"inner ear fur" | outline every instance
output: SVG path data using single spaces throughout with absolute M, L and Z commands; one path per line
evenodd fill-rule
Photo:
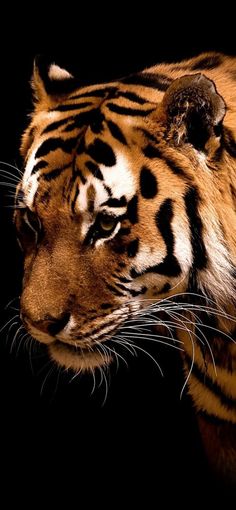
M 201 73 L 191 75 L 186 75 L 174 81 L 167 90 L 163 99 L 162 107 L 167 121 L 168 138 L 177 145 L 188 142 L 192 144 L 197 150 L 207 150 L 209 140 L 220 136 L 222 123 L 226 112 L 226 105 L 223 98 L 218 94 L 214 82 Z
M 55 102 L 59 98 L 71 92 L 79 87 L 78 80 L 65 69 L 48 60 L 41 56 L 37 56 L 34 61 L 33 72 L 31 84 L 33 91 L 33 96 L 35 107 L 43 107 Z

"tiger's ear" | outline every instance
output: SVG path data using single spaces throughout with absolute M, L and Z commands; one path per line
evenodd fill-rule
M 36 105 L 41 103 L 53 101 L 55 97 L 71 92 L 79 86 L 78 81 L 66 70 L 40 56 L 37 56 L 34 61 L 33 75 L 32 78 L 31 83 L 34 95 L 34 99 Z
M 209 79 L 202 74 L 186 75 L 174 81 L 167 90 L 163 99 L 162 107 L 167 121 L 167 125 L 168 139 L 178 145 L 188 142 L 199 150 L 211 151 L 214 145 L 219 145 L 222 124 L 226 111 L 226 105 L 223 99 L 217 92 L 214 82 Z

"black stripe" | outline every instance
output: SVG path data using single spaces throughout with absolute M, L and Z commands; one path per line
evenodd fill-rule
M 31 175 L 35 174 L 37 171 L 48 166 L 48 163 L 46 161 L 42 160 L 40 161 L 34 165 L 33 169 L 32 170 Z
M 171 288 L 170 282 L 169 284 L 167 281 L 159 291 L 158 293 L 160 294 L 169 292 Z
M 79 114 L 74 116 L 73 119 L 73 120 L 66 128 L 65 126 L 64 132 L 68 132 L 73 130 L 74 129 L 79 129 L 86 125 L 90 125 L 91 122 L 95 111 L 96 110 L 92 109 L 87 111 L 79 113 Z
M 111 197 L 112 196 L 112 192 L 110 187 L 104 184 L 103 183 L 104 188 L 106 191 L 109 197 L 110 196 Z
M 231 156 L 235 158 L 236 158 L 236 144 L 233 133 L 232 132 L 229 128 L 225 127 L 223 129 L 223 133 L 222 142 L 224 147 L 230 155 Z
M 42 173 L 40 176 L 40 180 L 41 178 L 44 180 L 49 182 L 50 181 L 53 179 L 54 179 L 60 175 L 61 175 L 62 172 L 67 169 L 71 166 L 71 163 L 65 165 L 60 168 L 58 168 L 54 169 L 49 172 Z
M 152 172 L 147 166 L 143 166 L 141 170 L 140 177 L 140 188 L 142 196 L 146 199 L 151 199 L 155 197 L 158 191 L 158 187 L 157 180 L 155 176 Z
M 138 290 L 130 289 L 129 292 L 133 297 L 135 297 L 142 294 L 146 294 L 144 293 L 148 290 L 146 286 L 142 286 L 140 290 Z
M 141 85 L 146 87 L 155 88 L 162 91 L 165 91 L 169 86 L 173 80 L 169 77 L 163 74 L 159 73 L 141 72 L 124 78 L 120 81 L 123 83 L 138 85 Z
M 195 187 L 189 188 L 184 197 L 187 216 L 188 216 L 191 239 L 193 262 L 193 268 L 200 269 L 204 269 L 207 265 L 207 255 L 205 245 L 203 239 L 203 224 L 201 219 L 199 215 L 198 208 L 200 200 L 198 193 Z
M 89 97 L 103 97 L 108 93 L 116 92 L 117 91 L 117 87 L 113 86 L 109 87 L 106 87 L 99 89 L 92 90 L 87 92 L 70 96 L 69 99 L 77 99 Z
M 55 130 L 64 125 L 68 122 L 72 121 L 75 117 L 74 116 L 70 116 L 68 117 L 67 117 L 58 121 L 56 121 L 50 124 L 43 130 L 42 134 L 45 134 L 54 130 Z
M 129 292 L 129 289 L 124 285 L 120 283 L 116 283 L 116 285 L 115 283 L 116 287 L 121 288 L 119 289 L 126 291 L 124 292 Z
M 127 145 L 127 142 L 125 137 L 121 130 L 118 126 L 118 125 L 113 122 L 114 121 L 109 120 L 108 122 L 107 120 L 107 125 L 113 137 L 119 141 L 121 143 L 125 145 Z
M 74 196 L 74 197 L 71 203 L 71 209 L 73 214 L 75 214 L 75 206 L 77 198 L 79 194 L 79 187 L 77 186 Z
M 167 249 L 167 254 L 170 255 L 173 253 L 174 247 L 174 238 L 173 233 L 171 227 L 171 222 L 173 218 L 173 201 L 169 198 L 164 200 L 156 214 L 155 221 L 156 219 L 156 224 L 165 242 Z
M 157 265 L 151 266 L 142 271 L 139 272 L 133 268 L 130 273 L 133 278 L 138 277 L 144 274 L 149 273 L 153 273 L 162 274 L 168 276 L 177 276 L 181 273 L 181 269 L 177 260 L 173 253 L 174 247 L 174 236 L 171 227 L 171 222 L 173 218 L 173 205 L 171 199 L 166 199 L 162 204 L 160 208 L 157 212 L 155 218 L 157 226 L 164 240 L 166 245 L 167 253 L 163 261 Z
M 67 140 L 63 140 L 63 139 L 59 137 L 57 138 L 51 138 L 43 142 L 37 151 L 35 158 L 40 158 L 46 155 L 55 150 L 60 149 L 67 153 L 70 153 L 75 146 L 77 142 L 77 137 L 75 138 L 68 138 Z
M 148 144 L 147 146 L 142 149 L 143 154 L 148 158 L 151 159 L 158 158 L 162 158 L 162 155 L 159 149 L 151 144 Z
M 149 114 L 154 111 L 154 108 L 147 109 L 143 110 L 141 109 L 137 109 L 126 107 L 121 106 L 113 103 L 107 103 L 106 105 L 108 109 L 112 112 L 117 113 L 122 115 L 133 116 L 139 116 L 143 117 L 148 115 Z
M 136 130 L 141 132 L 147 139 L 155 143 L 157 143 L 157 141 L 158 141 L 156 137 L 146 129 L 144 128 L 139 127 L 135 127 Z
M 198 366 L 195 362 L 192 368 L 192 374 L 209 390 L 216 396 L 218 397 L 222 405 L 231 410 L 236 408 L 236 399 L 224 393 L 220 385 L 216 382 L 211 379 L 209 375 Z M 189 355 L 185 352 L 185 360 L 190 370 L 191 364 L 192 366 L 192 361 Z
M 189 180 L 189 176 L 188 176 L 183 168 L 179 166 L 179 164 L 175 162 L 172 158 L 164 156 L 164 159 L 167 165 L 169 166 L 173 173 L 179 176 L 184 177 L 188 180 Z
M 221 65 L 223 61 L 222 56 L 217 54 L 216 55 L 206 56 L 208 57 L 203 57 L 198 60 L 190 67 L 192 71 L 193 70 L 206 70 L 213 69 Z
M 112 304 L 110 303 L 102 303 L 100 306 L 101 309 L 107 309 L 112 307 Z
M 58 111 L 62 112 L 76 110 L 90 106 L 94 103 L 90 102 L 83 102 L 85 103 L 71 104 L 62 104 L 50 110 L 51 111 Z
M 122 97 L 127 98 L 127 99 L 142 105 L 143 104 L 144 104 L 149 101 L 145 99 L 136 94 L 137 93 L 126 91 L 119 91 L 117 97 Z
M 118 199 L 119 198 L 110 198 L 106 201 L 101 204 L 102 206 L 106 205 L 110 207 L 125 207 L 127 203 L 126 197 L 123 195 L 122 197 Z
M 136 278 L 146 274 L 149 273 L 154 273 L 163 275 L 171 277 L 175 277 L 180 275 L 181 271 L 180 267 L 177 260 L 175 256 L 171 255 L 171 256 L 165 258 L 163 262 L 157 265 L 151 266 L 140 272 L 135 269 L 131 269 L 130 274 L 132 278 Z
M 87 161 L 85 164 L 88 169 L 93 175 L 95 177 L 99 179 L 99 180 L 103 180 L 104 179 L 102 174 L 98 165 L 91 161 Z
M 123 296 L 124 296 L 126 295 L 122 292 L 121 292 L 115 287 L 111 285 L 106 282 L 106 286 L 111 292 L 112 290 L 112 293 L 120 297 Z
M 81 334 L 76 335 L 77 338 L 80 339 L 88 338 L 89 337 L 100 332 L 104 328 L 114 324 L 114 320 L 109 320 L 108 322 L 101 324 L 97 327 L 87 333 Z M 103 314 L 106 316 L 107 316 L 107 314 Z
M 72 121 L 71 123 L 70 121 L 63 131 L 64 132 L 66 133 L 69 132 L 73 131 L 74 129 L 78 129 L 77 123 L 76 121 Z
M 163 160 L 170 168 L 174 174 L 185 178 L 189 181 L 189 176 L 187 175 L 185 171 L 174 159 L 169 156 L 167 156 L 156 147 L 151 144 L 149 144 L 144 148 L 142 150 L 143 154 L 150 159 L 158 158 Z
M 117 276 L 117 277 L 120 281 L 124 283 L 128 283 L 132 281 L 130 278 L 123 277 Z
M 127 211 L 127 217 L 129 221 L 133 224 L 137 223 L 138 221 L 138 199 L 137 195 L 134 195 L 130 201 L 128 202 Z
M 97 134 L 103 131 L 103 122 L 105 119 L 104 115 L 99 109 L 95 109 L 94 111 L 93 109 L 93 115 L 91 119 L 90 126 L 91 129 L 93 133 Z
M 79 140 L 79 142 L 77 138 L 77 144 L 76 151 L 77 155 L 79 155 L 83 153 L 84 153 L 85 149 L 85 140 L 83 135 L 82 135 Z
M 207 411 L 203 410 L 198 410 L 198 415 L 203 418 L 207 421 L 217 426 L 220 426 L 222 429 L 222 425 L 225 426 L 230 429 L 232 428 L 232 432 L 235 433 L 235 424 L 228 421 L 223 418 L 221 418 L 212 414 L 209 414 Z
M 236 200 L 236 188 L 232 185 L 234 184 L 230 183 L 230 190 L 232 197 L 232 198 L 235 204 Z
M 105 142 L 98 138 L 96 138 L 93 143 L 91 143 L 88 147 L 86 151 L 88 155 L 92 157 L 93 159 L 99 163 L 104 165 L 110 167 L 114 166 L 116 162 L 116 158 L 114 153 L 111 147 Z
M 176 258 L 173 253 L 174 249 L 174 236 L 172 231 L 171 224 L 173 217 L 173 201 L 168 198 L 162 204 L 156 214 L 156 224 L 165 242 L 167 250 L 167 254 L 163 262 L 158 265 L 158 273 L 173 276 L 178 276 L 181 272 L 179 264 Z
M 88 181 L 87 180 L 80 169 L 77 167 L 76 168 L 76 175 L 77 173 L 82 183 L 83 184 L 84 184 Z
M 132 240 L 127 247 L 127 253 L 128 257 L 132 258 L 135 257 L 139 249 L 139 238 Z

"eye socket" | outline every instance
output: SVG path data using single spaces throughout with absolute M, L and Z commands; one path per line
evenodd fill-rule
M 115 217 L 103 214 L 98 218 L 98 226 L 100 229 L 102 231 L 107 234 L 109 234 L 114 230 L 116 226 L 118 221 Z
M 23 250 L 27 250 L 29 246 L 32 246 L 32 243 L 37 244 L 39 239 L 39 235 L 41 235 L 42 231 L 42 226 L 40 220 L 35 213 L 33 213 L 30 209 L 26 208 L 21 208 L 16 210 L 14 218 L 17 232 L 17 238 Z
M 37 233 L 40 231 L 41 227 L 41 223 L 39 219 L 36 215 L 36 214 L 31 211 L 30 209 L 26 208 L 23 215 L 23 219 L 26 225 L 36 233 Z
M 95 224 L 95 237 L 99 238 L 100 237 L 109 237 L 115 229 L 118 223 L 119 219 L 111 215 L 104 213 L 99 213 L 97 216 Z

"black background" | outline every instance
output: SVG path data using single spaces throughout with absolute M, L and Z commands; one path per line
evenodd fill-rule
M 144 355 L 129 359 L 129 369 L 122 365 L 117 373 L 113 370 L 108 396 L 104 405 L 104 384 L 91 395 L 92 380 L 85 376 L 71 380 L 73 374 L 52 372 L 43 353 L 34 350 L 32 363 L 24 346 L 10 348 L 16 329 L 14 325 L 7 338 L 7 327 L 1 334 L 0 386 L 1 398 L 2 452 L 1 459 L 6 481 L 12 481 L 8 497 L 21 494 L 27 499 L 32 489 L 31 507 L 34 508 L 41 494 L 48 488 L 53 498 L 65 492 L 68 498 L 74 495 L 77 507 L 82 507 L 82 498 L 86 497 L 88 506 L 95 499 L 97 505 L 115 507 L 119 500 L 126 504 L 129 499 L 133 508 L 143 498 L 143 508 L 157 507 L 163 494 L 167 505 L 170 497 L 187 504 L 194 499 L 205 500 L 207 494 L 213 499 L 220 489 L 208 471 L 190 402 L 186 394 L 180 401 L 180 393 L 184 380 L 179 358 L 167 348 L 154 347 L 151 351 L 162 366 L 165 376 L 161 377 L 153 362 Z M 11 17 L 5 19 L 9 35 L 1 34 L 1 160 L 22 167 L 18 152 L 21 131 L 27 124 L 27 115 L 31 108 L 29 81 L 35 54 L 51 55 L 52 59 L 80 77 L 82 83 L 102 82 L 127 74 L 164 60 L 178 60 L 210 49 L 236 55 L 232 26 L 221 13 L 215 17 L 193 13 L 184 21 L 183 13 L 168 9 L 160 11 L 159 7 L 142 6 L 139 13 L 133 11 L 129 17 L 125 6 L 111 4 L 109 8 L 94 11 L 93 6 L 85 13 L 75 13 L 72 6 L 62 6 L 66 13 L 53 13 L 48 20 L 47 11 L 38 13 L 36 8 L 27 23 L 18 22 L 18 28 L 12 28 Z M 12 204 L 5 187 L 0 186 L 1 200 L 1 309 L 20 292 L 21 272 L 21 256 L 16 245 L 11 217 L 12 209 L 4 206 Z M 1 326 L 16 312 L 9 307 L 2 313 Z M 186 486 L 190 492 L 190 500 L 186 495 Z M 221 33 L 226 26 L 226 35 Z M 17 300 L 11 306 L 17 306 Z

